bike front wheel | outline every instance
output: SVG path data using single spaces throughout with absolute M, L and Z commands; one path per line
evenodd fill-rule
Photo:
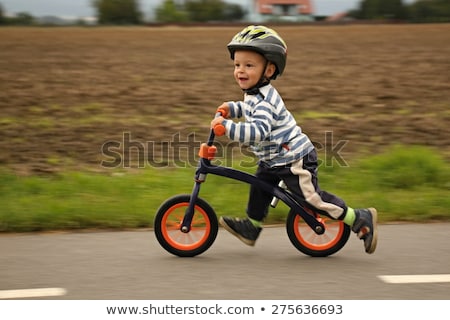
M 334 254 L 344 247 L 349 238 L 351 230 L 349 226 L 338 220 L 334 220 L 330 218 L 318 216 L 317 219 L 321 220 L 325 227 L 325 232 L 322 234 L 316 234 L 306 222 L 302 218 L 299 214 L 292 211 L 287 215 L 286 228 L 290 241 L 298 250 L 307 255 L 314 257 L 325 257 Z
M 157 240 L 164 249 L 173 254 L 182 257 L 192 257 L 200 254 L 204 252 L 212 245 L 216 238 L 218 231 L 218 222 L 216 214 L 210 205 L 202 199 L 198 198 L 194 207 L 194 214 L 189 232 L 181 232 L 181 226 L 186 210 L 189 206 L 191 194 L 184 194 L 175 196 L 167 200 L 161 205 L 156 214 L 154 222 L 154 230 Z

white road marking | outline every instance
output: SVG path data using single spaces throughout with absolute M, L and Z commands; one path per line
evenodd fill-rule
M 400 284 L 423 283 L 441 283 L 450 282 L 450 274 L 425 274 L 423 275 L 382 275 L 378 276 L 381 280 L 387 283 L 396 284 Z
M 35 289 L 30 289 L 8 290 L 0 290 L 0 299 L 12 299 L 29 298 L 44 297 L 48 297 L 61 296 L 66 294 L 67 290 L 63 288 L 37 288 Z

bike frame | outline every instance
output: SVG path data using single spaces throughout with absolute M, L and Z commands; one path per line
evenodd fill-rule
M 254 175 L 242 171 L 227 167 L 219 166 L 211 164 L 211 160 L 215 157 L 216 148 L 213 144 L 215 136 L 214 130 L 212 128 L 207 143 L 202 144 L 201 149 L 199 153 L 200 157 L 198 167 L 195 174 L 195 183 L 191 194 L 189 206 L 186 210 L 181 227 L 181 231 L 186 233 L 190 231 L 193 217 L 195 204 L 199 196 L 201 183 L 205 182 L 207 174 L 212 174 L 244 182 L 258 187 L 271 194 L 282 201 L 303 218 L 303 219 L 311 228 L 317 234 L 322 234 L 326 231 L 323 223 L 317 219 L 315 215 L 307 212 L 301 204 L 301 199 L 297 199 L 288 191 L 278 186 L 274 186 L 266 182 L 259 179 Z

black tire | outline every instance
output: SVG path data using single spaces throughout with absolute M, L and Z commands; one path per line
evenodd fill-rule
M 185 212 L 189 205 L 191 194 L 177 195 L 167 200 L 161 205 L 156 214 L 154 222 L 154 231 L 157 239 L 161 246 L 170 253 L 180 257 L 192 257 L 200 254 L 204 252 L 212 245 L 216 238 L 218 231 L 218 222 L 217 217 L 214 211 L 208 203 L 200 198 L 197 199 L 195 206 L 193 219 L 190 232 L 185 233 L 180 230 L 180 226 L 184 216 Z
M 298 250 L 307 255 L 314 257 L 324 257 L 332 255 L 342 249 L 347 242 L 349 238 L 351 230 L 349 226 L 338 220 L 334 220 L 327 217 L 318 217 L 325 226 L 325 232 L 320 235 L 316 234 L 306 223 L 301 216 L 292 211 L 288 215 L 286 223 L 286 228 L 288 236 L 291 242 Z

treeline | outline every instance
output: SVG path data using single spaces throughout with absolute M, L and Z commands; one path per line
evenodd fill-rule
M 404 4 L 403 0 L 361 0 L 358 8 L 349 12 L 348 17 L 359 20 L 390 20 L 410 22 L 450 22 L 450 0 L 418 0 L 410 4 Z M 159 23 L 216 22 L 244 21 L 248 13 L 241 5 L 228 3 L 222 0 L 189 0 L 183 1 L 165 0 L 155 8 L 153 21 Z M 91 5 L 96 11 L 97 24 L 123 25 L 147 23 L 138 0 L 91 0 Z M 0 2 L 0 25 L 32 25 L 37 23 L 36 18 L 26 12 L 19 12 L 14 17 L 6 16 L 3 7 Z M 85 24 L 85 20 L 79 19 L 75 24 Z
M 358 9 L 349 12 L 349 16 L 359 20 L 392 20 L 414 22 L 450 22 L 450 0 L 418 0 L 411 4 L 405 5 L 402 0 L 362 0 Z
M 26 12 L 21 12 L 17 13 L 14 17 L 10 17 L 6 16 L 3 8 L 1 4 L 0 5 L 0 25 L 33 25 L 35 22 L 35 18 L 30 14 Z
M 218 21 L 222 22 L 237 21 L 243 20 L 247 13 L 243 7 L 237 4 L 230 4 L 220 0 L 208 0 L 186 1 L 182 4 L 178 4 L 178 2 L 171 0 L 165 0 L 155 11 L 155 18 L 156 22 L 166 23 L 177 22 L 201 22 Z
M 241 5 L 228 3 L 222 0 L 189 0 L 185 1 L 165 0 L 153 11 L 154 16 L 153 21 L 160 23 L 195 22 L 199 23 L 213 21 L 223 22 L 236 21 L 242 21 L 248 12 Z M 98 24 L 115 25 L 134 25 L 143 24 L 149 22 L 145 18 L 140 6 L 139 0 L 91 0 L 91 5 L 95 10 Z M 17 13 L 13 16 L 6 16 L 5 11 L 0 2 L 0 25 L 30 25 L 42 23 L 42 18 L 38 19 L 27 12 L 21 12 Z M 57 17 L 44 17 L 46 22 L 52 18 L 57 24 L 60 22 Z M 77 24 L 85 24 L 86 22 L 81 18 L 73 22 Z

